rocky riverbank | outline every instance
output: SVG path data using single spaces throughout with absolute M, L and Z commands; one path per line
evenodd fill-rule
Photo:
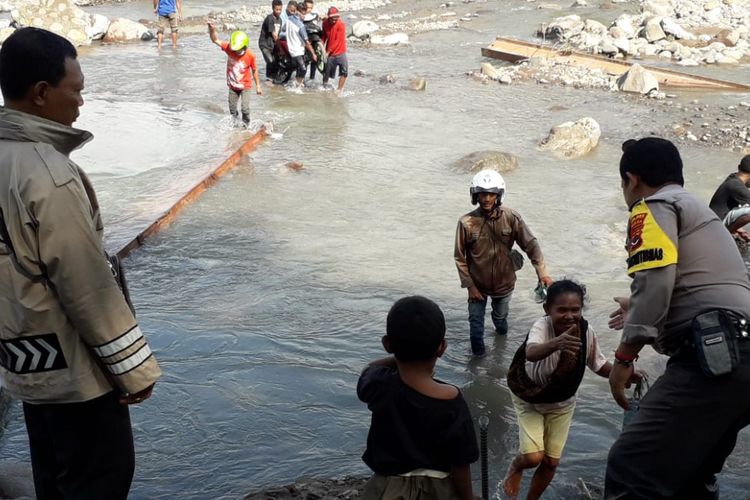
M 319 500 L 323 499 L 338 500 L 350 500 L 359 498 L 369 477 L 346 477 L 338 479 L 319 480 L 313 479 L 300 479 L 296 483 L 249 494 L 245 496 L 243 500 Z

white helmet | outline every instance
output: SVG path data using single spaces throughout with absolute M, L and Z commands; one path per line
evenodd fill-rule
M 498 207 L 504 199 L 506 185 L 502 176 L 497 172 L 493 170 L 482 170 L 473 177 L 470 189 L 472 204 L 478 204 L 478 194 L 484 192 L 498 194 L 497 203 Z

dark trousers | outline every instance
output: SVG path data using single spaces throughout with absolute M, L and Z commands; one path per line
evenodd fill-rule
M 123 500 L 127 498 L 134 472 L 135 463 L 132 433 L 128 407 L 119 403 L 116 393 L 112 392 L 98 398 L 81 403 L 47 404 L 36 405 L 24 403 L 23 407 L 29 440 L 35 488 L 38 500 Z
M 273 48 L 261 48 L 260 50 L 262 54 L 266 64 L 266 68 L 265 73 L 266 78 L 271 79 L 276 75 L 277 69 L 277 65 L 275 57 Z
M 688 350 L 670 358 L 665 372 L 651 388 L 641 402 L 639 410 L 610 450 L 605 479 L 605 499 L 691 500 L 718 499 L 718 486 L 715 482 L 715 475 L 721 471 L 725 460 L 734 448 L 738 432 L 750 423 L 750 340 L 739 344 L 743 361 L 736 371 L 724 377 L 710 378 L 701 373 L 694 351 Z

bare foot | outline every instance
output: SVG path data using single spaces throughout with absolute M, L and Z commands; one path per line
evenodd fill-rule
M 512 499 L 516 499 L 520 491 L 520 487 L 523 473 L 523 469 L 516 469 L 511 462 L 505 478 L 502 483 L 503 492 L 508 497 Z

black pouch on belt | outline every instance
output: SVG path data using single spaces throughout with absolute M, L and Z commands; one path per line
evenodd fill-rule
M 715 377 L 732 373 L 738 366 L 740 359 L 738 344 L 738 330 L 733 319 L 725 310 L 713 310 L 701 314 L 695 317 L 692 322 L 692 337 L 701 369 L 706 376 Z

